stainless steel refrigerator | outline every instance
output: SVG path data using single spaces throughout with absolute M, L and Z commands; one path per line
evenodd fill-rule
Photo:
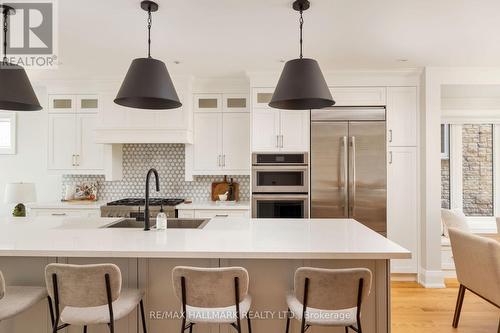
M 385 108 L 375 107 L 357 108 L 338 108 L 331 108 L 311 111 L 311 204 L 310 217 L 315 218 L 353 218 L 374 230 L 385 235 L 387 230 L 386 224 L 386 135 Z

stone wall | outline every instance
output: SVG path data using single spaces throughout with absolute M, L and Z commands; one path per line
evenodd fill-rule
M 471 216 L 493 216 L 493 125 L 476 124 L 472 125 L 468 125 L 463 125 L 462 138 L 463 136 L 463 210 L 466 215 Z

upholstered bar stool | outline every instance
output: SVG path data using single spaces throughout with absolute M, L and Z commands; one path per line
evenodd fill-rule
M 363 333 L 360 320 L 362 303 L 368 296 L 370 292 L 372 276 L 371 271 L 365 268 L 343 269 L 327 269 L 303 267 L 296 270 L 294 278 L 294 291 L 287 296 L 288 314 L 286 325 L 286 332 L 288 333 L 290 324 L 290 315 L 301 322 L 301 332 L 303 333 L 312 325 L 345 327 L 345 333 L 350 328 L 356 332 Z
M 181 301 L 183 314 L 181 328 L 181 333 L 188 329 L 191 333 L 195 324 L 200 323 L 208 323 L 229 324 L 236 329 L 237 333 L 242 333 L 241 322 L 241 318 L 247 318 L 248 332 L 251 333 L 251 321 L 248 314 L 251 304 L 251 298 L 248 292 L 249 279 L 248 272 L 243 267 L 211 268 L 202 268 L 179 266 L 173 269 L 173 283 L 176 296 Z
M 147 332 L 142 298 L 144 293 L 137 289 L 122 289 L 122 278 L 120 268 L 113 264 L 78 265 L 56 264 L 49 264 L 44 271 L 49 299 L 51 320 L 54 333 L 70 325 L 83 326 L 83 332 L 87 332 L 87 326 L 97 324 L 107 324 L 111 333 L 114 333 L 114 321 L 123 318 L 133 311 L 138 305 L 140 306 L 143 332 Z
M 0 270 L 0 321 L 6 320 L 19 314 L 27 310 L 48 296 L 45 289 L 46 288 L 33 286 L 6 286 L 4 278 Z

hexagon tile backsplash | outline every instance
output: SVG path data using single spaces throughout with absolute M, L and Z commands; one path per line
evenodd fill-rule
M 156 192 L 152 186 L 151 197 L 190 198 L 196 201 L 210 200 L 211 182 L 218 180 L 223 180 L 223 176 L 195 176 L 194 181 L 188 182 L 184 180 L 185 162 L 184 144 L 125 144 L 123 148 L 123 179 L 119 181 L 105 181 L 104 176 L 84 175 L 62 175 L 62 197 L 67 185 L 85 182 L 98 182 L 98 200 L 107 202 L 129 197 L 144 197 L 145 178 L 148 170 L 153 167 L 157 169 L 160 179 L 160 192 Z M 250 176 L 235 176 L 227 175 L 240 184 L 240 200 L 247 201 L 250 197 Z

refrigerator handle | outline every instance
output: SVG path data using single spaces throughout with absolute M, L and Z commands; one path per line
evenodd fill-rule
M 354 217 L 355 204 L 356 200 L 356 137 L 352 135 L 351 140 L 352 152 L 351 156 L 352 172 L 352 187 L 351 189 L 352 199 L 350 202 L 350 211 L 351 209 L 350 216 Z
M 342 179 L 344 203 L 343 204 L 345 217 L 348 217 L 349 212 L 348 209 L 349 209 L 348 204 L 348 150 L 348 140 L 347 136 L 342 137 L 343 150 L 344 148 L 343 161 L 343 179 Z

